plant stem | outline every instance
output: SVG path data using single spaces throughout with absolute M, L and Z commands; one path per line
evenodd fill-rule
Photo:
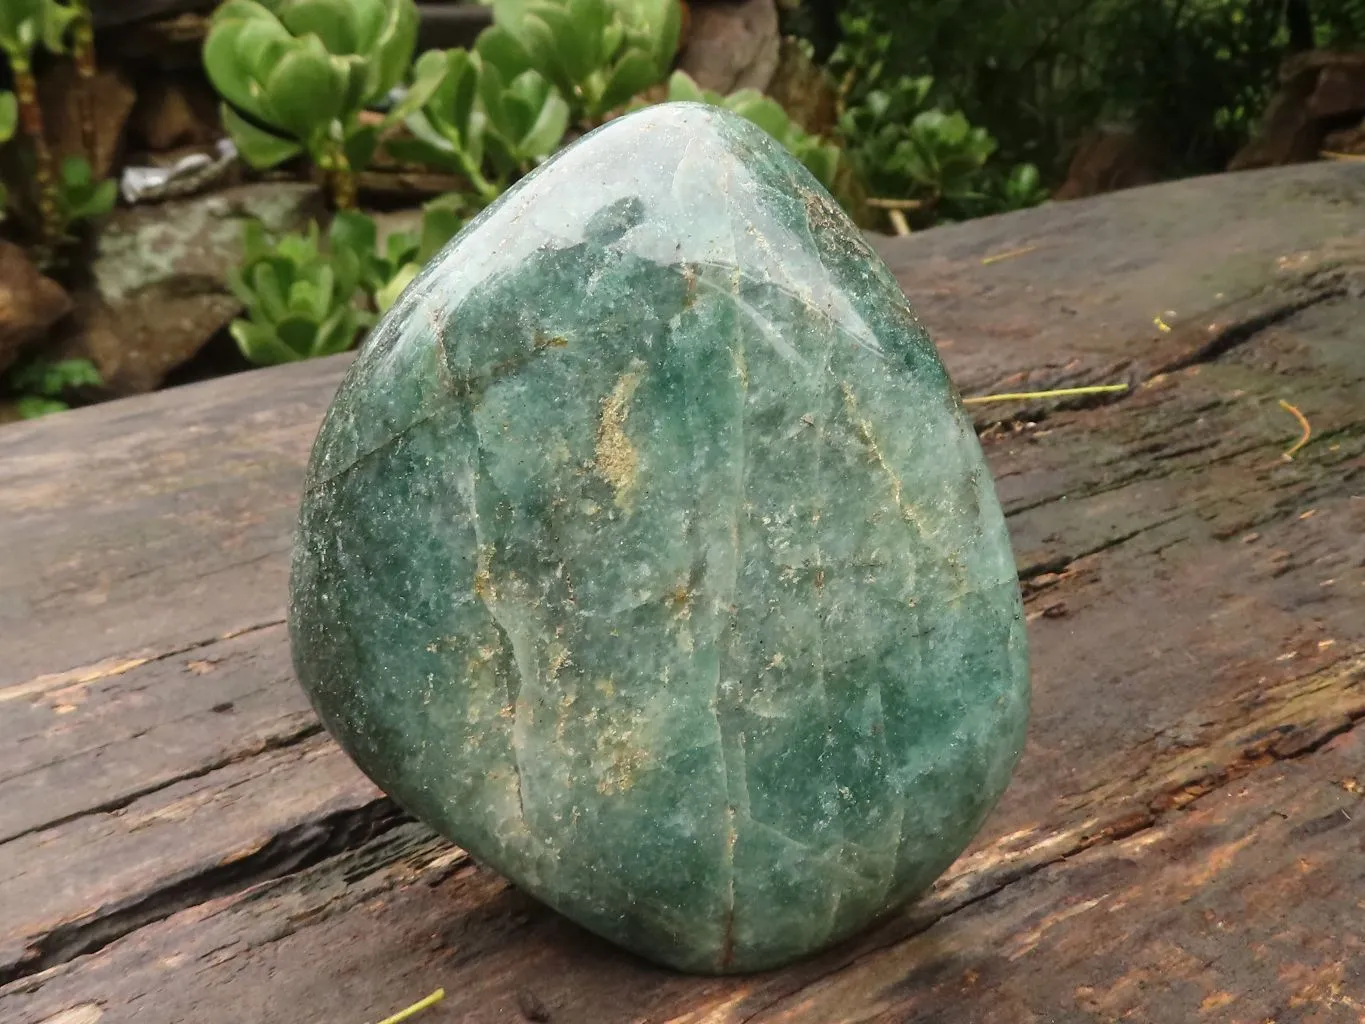
M 504 189 L 497 184 L 488 180 L 482 173 L 480 167 L 461 150 L 457 150 L 458 159 L 463 170 L 484 205 L 489 204 L 499 196 Z
M 330 184 L 334 206 L 339 210 L 355 209 L 357 203 L 357 188 L 355 175 L 342 145 L 338 143 L 328 153 L 325 161 L 319 161 L 326 174 Z
M 424 999 L 385 1019 L 379 1024 L 397 1024 L 438 1003 L 445 997 L 444 989 L 440 988 Z
M 97 166 L 96 136 L 93 107 L 93 93 L 97 69 L 92 22 L 88 5 L 84 0 L 77 0 L 74 4 L 77 14 L 72 29 L 74 62 L 80 82 L 77 96 L 83 147 L 92 167 Z
M 1115 384 L 1056 389 L 1041 391 L 1007 393 L 967 397 L 962 399 L 962 404 L 966 405 L 983 404 L 1006 401 L 1025 401 L 1124 392 L 1130 389 L 1128 384 Z
M 9 54 L 22 129 L 32 145 L 35 162 L 35 177 L 38 193 L 37 200 L 40 219 L 41 241 L 44 248 L 55 249 L 63 234 L 59 189 L 53 157 L 46 140 L 43 115 L 37 94 L 37 85 L 27 55 Z

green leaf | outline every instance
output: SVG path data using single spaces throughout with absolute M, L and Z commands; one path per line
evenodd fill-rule
M 568 72 L 575 81 L 582 82 L 614 55 L 605 51 L 603 38 L 608 25 L 609 11 L 605 0 L 568 0 L 567 7 L 554 12 L 548 22 L 558 38 L 570 41 L 570 50 L 563 54 Z M 543 18 L 551 13 L 541 8 Z M 555 24 L 555 19 L 561 19 L 562 28 Z
M 299 358 L 308 358 L 315 353 L 315 344 L 320 324 L 314 319 L 302 316 L 290 316 L 278 322 L 275 326 L 275 333 L 282 344 Z
M 414 64 L 412 81 L 400 100 L 388 113 L 385 118 L 385 124 L 396 123 L 423 108 L 443 84 L 448 70 L 448 61 L 441 59 L 441 54 L 436 51 L 428 51 Z M 434 61 L 425 59 L 433 54 L 437 57 Z
M 505 103 L 505 88 L 500 74 L 494 66 L 482 67 L 477 80 L 478 96 L 493 131 L 505 139 L 511 138 L 515 133 L 515 126 L 511 123 Z
M 62 214 L 67 223 L 102 216 L 112 209 L 117 199 L 117 184 L 113 180 L 95 181 L 89 162 L 84 156 L 71 156 L 64 159 L 59 169 L 59 201 Z
M 252 218 L 245 221 L 243 227 L 244 263 L 249 264 L 268 255 L 271 249 L 264 225 L 260 220 Z
M 385 95 L 403 80 L 411 65 L 418 38 L 419 16 L 414 0 L 383 0 L 387 16 L 373 46 L 369 49 L 370 65 L 369 90 L 365 97 L 366 103 L 371 102 Z
M 354 173 L 367 168 L 371 162 L 379 140 L 381 126 L 373 124 L 357 124 L 346 133 L 343 144 L 343 148 L 348 164 Z
M 68 403 L 60 400 L 29 395 L 19 397 L 16 403 L 16 408 L 21 418 L 26 419 L 34 419 L 54 413 L 65 411 L 69 409 Z
M 668 73 L 678 49 L 681 29 L 681 5 L 675 0 L 613 0 L 627 26 L 630 45 L 645 52 L 654 64 L 656 80 L 662 80 Z
M 451 139 L 458 145 L 465 145 L 473 136 L 471 121 L 481 90 L 481 84 L 485 76 L 492 74 L 496 79 L 497 73 L 495 68 L 483 65 L 480 57 L 463 50 L 451 50 L 447 57 L 447 83 L 449 91 L 444 96 L 449 104 L 440 110 L 442 120 L 456 132 L 456 138 Z
M 328 57 L 321 43 L 310 37 L 304 44 L 286 54 L 266 79 L 264 103 L 273 123 L 285 129 L 290 135 L 308 144 L 327 133 L 333 121 L 341 114 L 346 84 Z
M 328 237 L 329 247 L 334 251 L 338 249 L 346 249 L 363 258 L 375 252 L 377 247 L 378 231 L 373 219 L 359 211 L 345 210 L 336 213 L 329 228 Z
M 3 0 L 0 4 L 0 45 L 13 57 L 17 54 L 26 56 L 33 44 L 34 24 L 41 16 L 41 5 L 45 0 Z M 26 43 L 24 37 L 27 34 L 31 37 Z
M 832 190 L 837 173 L 840 154 L 838 147 L 829 143 L 813 145 L 801 155 L 802 162 L 817 180 L 828 189 Z
M 222 122 L 239 153 L 250 166 L 258 170 L 268 169 L 296 156 L 304 150 L 298 142 L 273 135 L 257 127 L 244 119 L 230 106 L 225 103 L 221 107 Z
M 520 37 L 532 62 L 532 66 L 556 85 L 567 98 L 577 96 L 579 81 L 569 73 L 568 67 L 581 61 L 579 42 L 569 26 L 568 38 L 560 40 L 543 17 L 542 5 L 536 8 L 536 13 L 527 15 L 521 27 Z
M 1026 163 L 1015 165 L 1012 169 L 1007 181 L 1007 187 L 1010 192 L 1024 194 L 1031 193 L 1039 186 L 1039 176 L 1036 166 Z
M 397 268 L 415 259 L 420 247 L 420 237 L 418 233 L 402 231 L 394 231 L 385 240 L 382 261 L 390 275 Z
M 386 312 L 397 300 L 405 289 L 417 275 L 422 267 L 414 262 L 402 265 L 391 279 L 375 293 L 375 300 L 376 306 L 381 313 Z
M 285 344 L 272 327 L 238 319 L 230 324 L 229 331 L 246 359 L 254 364 L 264 366 L 284 364 L 302 359 L 303 355 Z
M 668 83 L 668 93 L 667 97 L 669 101 L 705 102 L 701 88 L 697 84 L 685 71 L 677 70 L 670 77 Z
M 93 172 L 88 160 L 82 156 L 71 156 L 63 159 L 60 170 L 60 174 L 63 185 L 69 190 L 82 190 L 91 186 L 93 178 Z
M 230 104 L 259 120 L 266 120 L 266 115 L 261 103 L 261 81 L 286 53 L 298 44 L 272 13 L 253 0 L 228 0 L 215 13 L 203 53 L 205 71 L 216 91 Z
M 682 17 L 682 5 L 671 0 L 657 0 L 663 12 L 663 21 L 659 23 L 655 38 L 654 53 L 657 77 L 661 79 L 668 71 L 677 56 L 681 39 Z
M 269 261 L 264 261 L 251 268 L 247 276 L 250 291 L 247 305 L 258 309 L 262 317 L 269 322 L 276 322 L 288 314 L 287 290 L 292 286 L 292 276 L 287 269 Z
M 486 6 L 492 6 L 495 27 L 502 26 L 518 27 L 533 4 L 543 0 L 479 0 Z
M 648 54 L 639 50 L 629 50 L 612 70 L 595 106 L 595 113 L 603 113 L 622 105 L 638 93 L 657 82 L 656 69 Z
M 68 210 L 68 219 L 91 219 L 101 217 L 111 212 L 116 204 L 118 195 L 118 185 L 114 179 L 105 179 L 96 184 L 80 204 Z
M 422 138 L 394 139 L 385 142 L 385 149 L 389 156 L 400 163 L 418 165 L 457 174 L 463 172 L 463 165 L 450 142 L 442 138 L 439 143 Z
M 569 105 L 557 91 L 549 88 L 545 93 L 541 106 L 532 125 L 520 141 L 520 149 L 524 157 L 539 162 L 554 152 L 561 142 L 569 124 L 570 115 Z
M 0 143 L 8 141 L 14 136 L 18 126 L 18 109 L 17 98 L 13 92 L 6 90 L 0 92 Z
M 103 380 L 98 370 L 90 360 L 85 358 L 74 358 L 59 361 L 51 365 L 50 371 L 63 389 L 82 387 L 97 387 L 103 385 Z
M 354 310 L 346 306 L 337 310 L 325 321 L 321 324 L 316 332 L 309 354 L 315 357 L 322 357 L 339 353 L 347 350 L 354 344 L 359 328 L 358 318 Z
M 328 52 L 340 55 L 356 54 L 360 52 L 360 32 L 354 0 L 293 0 L 281 6 L 279 17 L 283 25 L 296 37 L 302 37 L 311 33 L 317 36 Z
M 792 131 L 792 124 L 783 108 L 775 101 L 760 94 L 755 94 L 734 105 L 735 96 L 731 96 L 727 101 L 727 106 L 759 127 L 780 142 L 785 142 Z
M 75 3 L 69 6 L 50 0 L 44 0 L 41 9 L 41 33 L 44 45 L 50 52 L 58 54 L 65 52 L 64 38 L 71 25 L 81 13 Z
M 423 217 L 420 243 L 417 253 L 417 262 L 423 266 L 432 259 L 459 233 L 464 223 L 464 217 L 459 209 L 437 203 L 428 204 Z
M 103 382 L 98 370 L 90 360 L 83 358 L 75 358 L 56 361 L 38 359 L 22 364 L 11 371 L 8 378 L 8 385 L 15 391 L 51 398 L 58 398 L 65 392 L 74 388 L 100 386 Z
M 481 32 L 475 44 L 475 50 L 485 64 L 491 64 L 497 67 L 504 80 L 511 80 L 525 71 L 533 68 L 533 61 L 524 46 L 514 34 L 505 27 L 496 24 Z
M 363 252 L 341 249 L 330 253 L 328 258 L 334 283 L 330 285 L 326 305 L 320 309 L 319 315 L 324 314 L 327 307 L 336 302 L 348 304 L 360 288 L 372 292 L 378 278 L 382 278 L 381 259 L 376 251 Z

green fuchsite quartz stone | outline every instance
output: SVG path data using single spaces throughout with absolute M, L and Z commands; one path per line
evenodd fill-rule
M 689 972 L 736 972 L 776 966 L 852 934 L 928 887 L 965 847 L 1005 788 L 1024 740 L 1028 701 L 1027 657 L 1017 581 L 1001 511 L 971 425 L 934 349 L 891 275 L 829 195 L 774 141 L 742 118 L 697 104 L 662 104 L 614 121 L 565 150 L 492 205 L 428 266 L 372 333 L 328 411 L 311 459 L 293 567 L 290 625 L 297 673 L 326 726 L 365 772 L 404 807 L 567 917 L 639 954 Z

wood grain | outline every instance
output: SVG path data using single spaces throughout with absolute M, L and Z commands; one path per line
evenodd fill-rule
M 55 417 L 0 432 L 0 831 L 10 881 L 0 884 L 0 1020 L 37 1024 L 77 1010 L 105 1021 L 373 1021 L 443 984 L 448 999 L 424 1020 L 594 1022 L 1110 1021 L 1359 1021 L 1365 1013 L 1365 805 L 1365 349 L 1356 326 L 1365 305 L 1365 176 L 1348 165 L 1316 165 L 1171 184 L 927 232 L 882 247 L 965 392 L 1129 380 L 1129 393 L 1067 403 L 976 407 L 984 445 L 1009 517 L 1030 618 L 1036 696 L 1029 745 L 1010 791 L 974 846 L 925 898 L 849 945 L 779 973 L 729 980 L 687 978 L 651 968 L 579 931 L 392 810 L 319 731 L 291 679 L 282 621 L 293 510 L 307 448 L 345 361 L 260 372 Z M 1279 401 L 1299 407 L 1314 427 L 1310 445 L 1284 459 L 1301 428 Z

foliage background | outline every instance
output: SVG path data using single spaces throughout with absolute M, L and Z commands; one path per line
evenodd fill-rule
M 1092 127 L 1113 123 L 1136 129 L 1159 144 L 1168 176 L 1221 170 L 1254 128 L 1274 88 L 1279 64 L 1290 52 L 1318 47 L 1353 47 L 1365 40 L 1365 0 L 845 0 L 806 0 L 787 7 L 787 29 L 809 38 L 818 57 L 838 56 L 837 46 L 850 37 L 871 36 L 884 42 L 884 63 L 899 75 L 933 77 L 932 104 L 961 112 L 997 139 L 999 161 L 1036 163 L 1046 183 L 1057 184 L 1082 134 Z

